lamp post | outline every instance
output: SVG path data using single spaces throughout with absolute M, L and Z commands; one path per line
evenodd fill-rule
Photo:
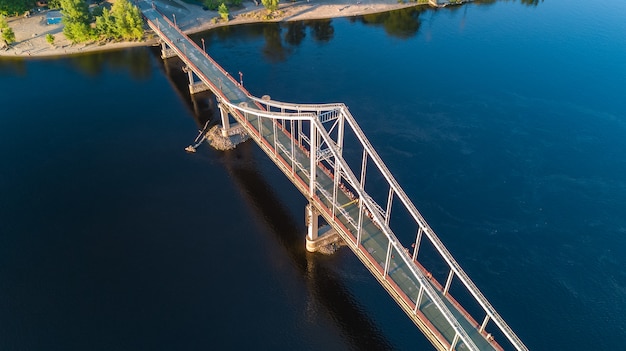
M 172 14 L 173 18 L 174 26 L 177 27 L 176 21 L 176 17 L 175 14 Z
M 202 47 L 204 52 L 206 53 L 205 42 L 206 41 L 202 38 L 201 37 Z
M 239 73 L 240 79 L 240 85 L 243 86 L 243 74 L 240 70 L 238 73 Z

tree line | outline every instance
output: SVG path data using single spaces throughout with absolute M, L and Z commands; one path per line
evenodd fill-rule
M 9 26 L 6 20 L 6 18 L 2 15 L 0 15 L 0 36 L 7 46 L 10 45 L 15 42 L 15 34 L 13 30 Z
M 103 41 L 110 40 L 142 40 L 144 33 L 144 25 L 139 9 L 127 0 L 116 0 L 111 9 L 101 6 L 97 7 L 91 13 L 86 0 L 51 0 L 50 6 L 60 8 L 64 25 L 63 32 L 68 39 L 74 43 L 93 41 L 99 40 Z M 5 14 L 16 14 L 31 8 L 34 2 L 21 0 L 0 0 L 0 35 L 8 46 L 15 41 L 15 36 L 13 31 L 8 25 L 4 18 Z
M 75 43 L 97 40 L 138 40 L 142 39 L 144 34 L 143 23 L 139 9 L 127 0 L 116 0 L 110 11 L 105 7 L 100 7 L 93 13 L 91 13 L 85 0 L 60 0 L 60 4 L 62 16 L 62 20 L 65 25 L 63 31 L 66 37 L 71 41 Z

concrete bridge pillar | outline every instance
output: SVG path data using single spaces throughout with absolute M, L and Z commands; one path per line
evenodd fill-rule
M 315 208 L 311 203 L 306 206 L 306 224 L 308 228 L 307 237 L 307 241 L 313 241 L 318 238 L 319 226 L 319 214 Z
M 195 82 L 194 80 L 193 73 L 193 72 L 187 65 L 183 70 L 187 72 L 188 76 L 190 93 L 193 94 L 193 90 L 192 88 Z
M 230 122 L 227 109 L 221 104 L 218 104 L 218 105 L 220 112 L 221 117 L 222 127 L 221 133 L 223 137 L 227 137 L 229 136 Z
M 185 66 L 182 70 L 188 74 L 189 86 L 189 90 L 191 95 L 208 90 L 209 90 L 209 88 L 204 82 L 200 81 L 196 82 L 195 78 L 194 77 L 194 72 L 191 67 L 187 66 Z
M 209 141 L 210 145 L 219 150 L 230 150 L 235 148 L 239 144 L 247 140 L 249 136 L 243 127 L 236 122 L 231 124 L 229 117 L 229 110 L 227 106 L 220 102 L 218 97 L 218 107 L 220 112 L 222 125 L 221 126 L 217 125 L 213 126 L 207 133 L 207 140 Z
M 319 221 L 320 214 L 314 206 L 310 203 L 306 207 L 305 215 L 307 228 L 306 243 L 306 249 L 310 252 L 318 252 L 324 254 L 332 254 L 339 248 L 345 244 L 337 232 L 337 231 L 327 224 L 320 226 Z
M 177 56 L 175 52 L 170 48 L 167 45 L 164 41 L 160 41 L 161 47 L 161 58 L 164 59 L 165 59 Z

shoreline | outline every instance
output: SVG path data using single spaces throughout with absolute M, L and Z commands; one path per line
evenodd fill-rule
M 413 2 L 409 3 L 400 3 L 396 0 L 315 0 L 291 2 L 281 4 L 279 8 L 280 16 L 269 20 L 261 19 L 260 14 L 265 12 L 264 7 L 249 1 L 243 2 L 240 8 L 230 13 L 232 18 L 228 21 L 214 20 L 220 16 L 216 11 L 204 11 L 201 6 L 187 3 L 177 0 L 155 0 L 156 7 L 163 13 L 168 12 L 175 14 L 180 28 L 185 34 L 192 34 L 209 30 L 220 27 L 256 23 L 266 23 L 287 22 L 305 20 L 316 20 L 358 16 L 391 11 L 406 8 L 430 5 Z M 119 50 L 133 47 L 157 45 L 157 40 L 150 31 L 146 30 L 144 40 L 133 42 L 128 41 L 104 43 L 97 42 L 84 44 L 73 44 L 62 34 L 63 24 L 55 24 L 47 25 L 45 21 L 47 10 L 35 14 L 28 18 L 18 17 L 8 18 L 9 25 L 14 30 L 16 37 L 16 42 L 7 49 L 0 49 L 0 59 L 15 58 L 48 58 L 63 57 L 103 51 Z M 45 38 L 46 34 L 52 34 L 56 37 L 54 46 L 46 42 Z

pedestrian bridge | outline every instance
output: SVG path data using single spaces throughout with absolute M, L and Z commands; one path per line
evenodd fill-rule
M 527 350 L 527 348 L 495 310 L 451 255 L 405 193 L 374 149 L 345 104 L 297 104 L 274 101 L 267 96 L 259 98 L 252 95 L 244 88 L 241 80 L 237 81 L 152 4 L 142 1 L 138 3 L 148 25 L 161 39 L 163 57 L 176 55 L 184 62 L 190 79 L 190 91 L 211 90 L 218 100 L 222 120 L 221 131 L 223 137 L 228 138 L 235 127 L 249 135 L 309 201 L 306 212 L 308 231 L 306 242 L 308 250 L 315 251 L 320 247 L 339 240 L 347 245 L 434 346 L 437 350 Z M 429 243 L 440 260 L 446 265 L 447 277 L 440 283 L 421 262 L 420 248 Z M 396 231 L 414 238 L 407 247 L 399 241 L 393 229 L 393 213 L 408 213 L 412 225 L 398 225 Z M 454 281 L 470 302 L 479 307 L 480 315 L 471 316 L 452 295 L 450 289 Z M 384 190 L 379 185 L 374 192 L 386 194 L 386 201 L 376 201 L 366 190 L 366 179 L 383 180 Z M 344 147 L 349 137 L 357 144 Z

